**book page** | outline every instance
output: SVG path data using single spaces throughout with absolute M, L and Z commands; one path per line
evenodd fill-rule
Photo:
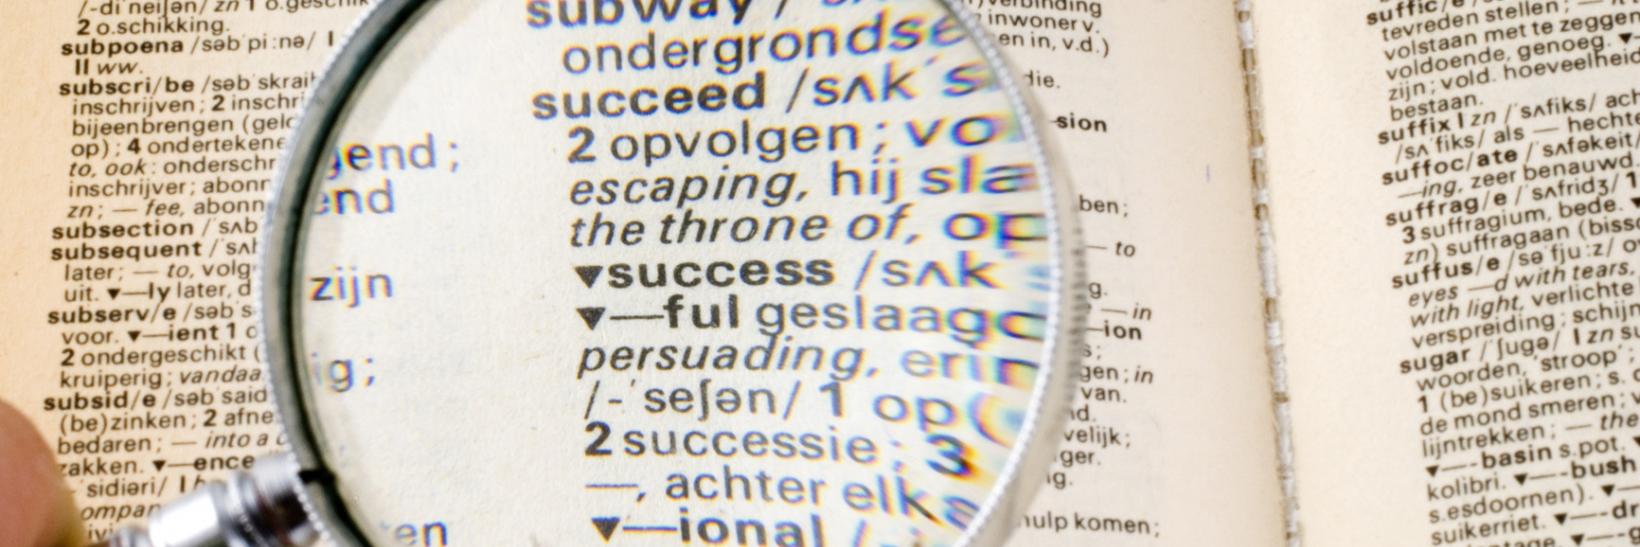
M 0 106 L 0 156 L 8 198 L 0 201 L 0 327 L 0 397 L 17 405 L 41 426 L 71 484 L 91 540 L 103 537 L 113 525 L 144 517 L 161 503 L 280 449 L 283 441 L 264 390 L 252 292 L 267 180 L 307 89 L 364 1 L 225 0 L 154 2 L 108 0 L 80 4 L 8 2 L 0 6 L 0 77 L 8 96 Z M 1119 6 L 1098 2 L 987 2 L 970 4 L 998 37 L 1037 97 L 1076 186 L 1091 274 L 1082 295 L 1092 310 L 1071 418 L 1035 506 L 1020 523 L 1019 545 L 1270 545 L 1283 535 L 1247 153 L 1247 126 L 1233 4 L 1215 0 Z M 378 525 L 428 546 L 452 543 L 445 523 L 432 516 Z
M 1270 377 L 1264 352 L 1263 305 L 1257 258 L 1245 99 L 1234 3 L 1211 0 L 1158 3 L 988 1 L 971 3 L 1030 82 L 1077 187 L 1091 282 L 1084 296 L 1092 307 L 1073 415 L 1043 492 L 1010 544 L 1023 546 L 1140 545 L 1276 545 L 1284 538 Z
M 284 441 L 267 395 L 260 355 L 253 290 L 268 181 L 303 100 L 330 52 L 365 5 L 364 0 L 93 0 L 81 3 L 0 1 L 0 86 L 6 93 L 0 104 L 0 190 L 0 358 L 0 396 L 30 416 L 45 434 L 72 488 L 89 539 L 101 539 L 116 523 L 144 518 L 159 504 L 281 449 Z
M 1262 81 L 1280 307 L 1290 385 L 1300 526 L 1307 545 L 1607 545 L 1640 542 L 1633 504 L 1640 482 L 1634 329 L 1638 196 L 1634 176 L 1640 43 L 1630 43 L 1640 12 L 1621 1 L 1518 1 L 1313 2 L 1268 0 L 1253 6 Z

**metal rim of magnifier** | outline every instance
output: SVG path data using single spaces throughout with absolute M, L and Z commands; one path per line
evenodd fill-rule
M 312 395 L 301 369 L 297 337 L 299 316 L 295 268 L 316 167 L 331 144 L 337 123 L 347 111 L 355 91 L 399 38 L 436 0 L 387 0 L 374 4 L 357 22 L 309 96 L 275 174 L 277 185 L 270 195 L 261 287 L 262 317 L 266 358 L 275 406 L 298 464 L 304 504 L 320 530 L 334 540 L 347 545 L 368 545 L 366 537 L 337 488 L 336 481 L 318 445 L 319 431 L 307 414 Z M 1056 157 L 1037 133 L 1039 113 L 1021 91 L 995 43 L 960 0 L 935 0 L 956 17 L 991 68 L 1020 122 L 1043 193 L 1052 265 L 1043 358 L 1018 438 L 986 499 L 981 504 L 956 545 L 997 545 L 1002 541 L 1040 482 L 1020 479 L 1022 473 L 1043 471 L 1051 459 L 1053 432 L 1059 430 L 1073 394 L 1072 383 L 1064 379 L 1075 359 L 1073 341 L 1081 339 L 1085 307 L 1074 304 L 1074 288 L 1083 282 L 1082 250 L 1074 213 L 1060 191 Z

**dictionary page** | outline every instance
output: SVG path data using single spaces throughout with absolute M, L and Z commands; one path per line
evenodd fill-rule
M 75 495 L 90 540 L 102 538 L 115 524 L 145 516 L 157 505 L 281 449 L 283 442 L 262 378 L 252 286 L 267 182 L 304 96 L 349 23 L 364 8 L 364 0 L 92 0 L 79 3 L 0 1 L 0 166 L 0 280 L 0 396 L 30 416 L 44 433 Z
M 1267 366 L 1248 143 L 1249 135 L 1234 3 L 1220 0 L 1128 3 L 1067 1 L 970 1 L 1032 88 L 1075 183 L 1085 238 L 1090 282 L 1083 296 L 1092 309 L 1072 417 L 1042 491 L 1010 546 L 1265 546 L 1279 544 L 1284 536 L 1270 373 Z
M 1640 497 L 1635 331 L 1639 192 L 1633 164 L 1640 126 L 1640 44 L 1632 41 L 1640 10 L 1620 1 L 1410 2 L 1264 0 L 1253 7 L 1261 70 L 1280 307 L 1290 385 L 1300 528 L 1308 545 L 1601 545 L 1633 543 L 1640 533 L 1632 501 Z
M 144 517 L 158 504 L 280 449 L 283 441 L 264 392 L 252 294 L 266 183 L 304 94 L 364 1 L 94 0 L 84 4 L 0 2 L 0 77 L 7 99 L 0 102 L 0 185 L 8 194 L 0 209 L 0 397 L 20 407 L 42 428 L 71 484 L 90 539 L 102 538 L 114 524 Z M 1076 188 L 1091 276 L 1081 295 L 1092 309 L 1071 418 L 1035 505 L 1020 523 L 1017 545 L 1271 545 L 1283 537 L 1274 422 L 1265 357 L 1243 87 L 1233 4 L 1214 0 L 1119 6 L 1087 0 L 970 2 L 1001 42 L 1039 102 Z M 424 545 L 454 544 L 436 514 L 379 526 Z

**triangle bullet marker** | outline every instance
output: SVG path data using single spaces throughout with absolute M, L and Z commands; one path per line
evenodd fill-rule
M 587 308 L 579 308 L 576 310 L 587 326 L 589 330 L 594 330 L 604 314 L 605 308 L 599 307 L 589 307 Z
M 591 517 L 592 523 L 607 544 L 620 520 L 620 517 Z
M 587 287 L 592 288 L 602 272 L 603 266 L 592 265 L 590 266 L 578 266 L 573 269 Z

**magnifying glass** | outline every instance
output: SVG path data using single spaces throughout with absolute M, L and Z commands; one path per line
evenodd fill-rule
M 998 545 L 1038 481 L 1071 384 L 1064 380 L 1079 327 L 1068 297 L 1078 274 L 1072 220 L 1023 96 L 970 14 L 945 0 L 444 0 L 380 2 L 361 22 L 317 88 L 286 152 L 265 247 L 263 327 L 274 392 L 292 453 L 263 459 L 253 470 L 157 511 L 146 527 L 117 532 L 113 545 L 302 545 L 325 536 L 346 545 Z

